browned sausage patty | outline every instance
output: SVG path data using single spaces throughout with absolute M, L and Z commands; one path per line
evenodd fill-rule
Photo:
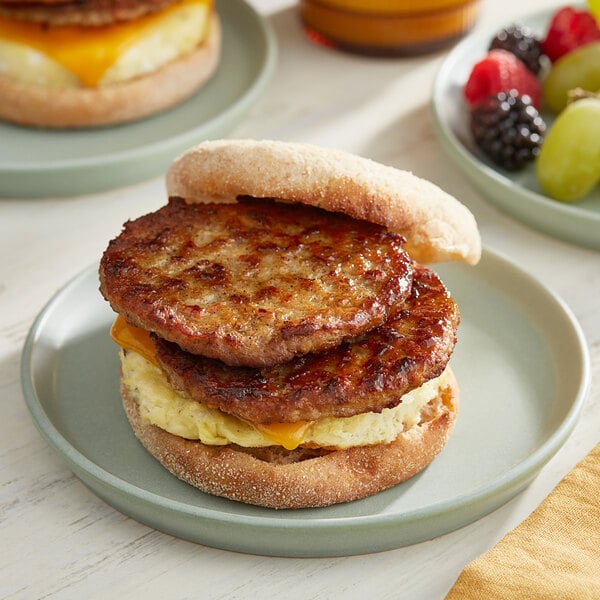
M 37 2 L 29 2 L 21 0 L 1 0 L 0 5 L 0 14 L 14 19 L 60 26 L 66 25 L 99 26 L 136 19 L 164 8 L 178 0 L 80 0 L 68 2 L 49 0 L 41 0 Z
M 158 359 L 168 379 L 175 388 L 186 392 L 197 401 L 256 423 L 308 421 L 327 416 L 344 417 L 397 405 L 404 393 L 441 374 L 449 359 L 456 341 L 455 333 L 459 322 L 458 308 L 437 275 L 425 267 L 416 267 L 411 296 L 385 325 L 325 353 L 305 356 L 285 364 L 261 369 L 225 366 L 220 362 L 184 352 L 174 344 L 155 338 Z
M 235 204 L 188 204 L 180 199 L 171 199 L 169 204 L 157 211 L 126 224 L 123 233 L 110 243 L 102 258 L 100 268 L 101 291 L 113 308 L 132 324 L 155 333 L 192 353 L 219 359 L 230 365 L 267 366 L 289 361 L 295 356 L 322 351 L 384 323 L 397 305 L 409 295 L 412 279 L 412 262 L 403 248 L 404 238 L 380 226 L 309 206 L 246 198 Z

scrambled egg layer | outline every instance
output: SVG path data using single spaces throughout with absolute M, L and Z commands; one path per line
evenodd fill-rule
M 124 383 L 138 402 L 141 417 L 144 422 L 153 424 L 175 435 L 189 439 L 199 440 L 208 445 L 222 445 L 233 443 L 245 447 L 262 447 L 281 443 L 264 432 L 260 432 L 251 424 L 217 410 L 205 406 L 170 387 L 162 371 L 137 353 L 131 351 L 121 352 L 122 374 Z M 311 423 L 306 427 L 301 438 L 295 441 L 295 445 L 308 444 L 320 447 L 344 448 L 392 442 L 400 433 L 420 422 L 422 408 L 438 395 L 439 391 L 448 385 L 449 373 L 448 368 L 441 376 L 404 395 L 400 404 L 393 408 L 385 409 L 380 413 L 367 413 L 346 418 L 335 418 L 327 417 Z
M 24 83 L 53 88 L 99 87 L 129 80 L 156 70 L 162 66 L 192 51 L 203 42 L 208 33 L 211 3 L 206 0 L 186 0 L 161 12 L 129 23 L 97 28 L 53 28 L 51 38 L 35 24 L 15 23 L 0 17 L 0 74 Z

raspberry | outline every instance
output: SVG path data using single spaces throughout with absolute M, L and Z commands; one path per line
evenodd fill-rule
M 507 93 L 501 92 L 476 107 L 471 113 L 471 130 L 476 143 L 493 162 L 508 170 L 517 170 L 522 168 L 530 161 L 539 155 L 546 127 L 545 123 L 537 111 L 530 103 L 529 98 L 520 96 L 513 90 Z
M 545 38 L 542 42 L 542 49 L 553 63 L 562 56 L 579 47 L 595 41 L 600 40 L 600 29 L 591 13 L 586 10 L 577 10 L 571 7 L 566 7 L 559 10 L 554 14 Z
M 471 109 L 492 96 L 500 92 L 515 89 L 522 96 L 528 95 L 535 107 L 541 106 L 542 87 L 540 82 L 519 58 L 510 52 L 500 49 L 496 49 L 488 52 L 482 60 L 475 64 L 463 91 L 465 98 Z
M 503 49 L 512 53 L 523 62 L 532 73 L 538 74 L 541 68 L 540 58 L 542 54 L 542 50 L 540 40 L 535 37 L 529 28 L 517 25 L 511 25 L 497 33 L 490 45 L 489 49 Z

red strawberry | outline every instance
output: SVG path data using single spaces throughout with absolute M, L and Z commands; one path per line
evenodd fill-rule
M 514 88 L 520 96 L 527 95 L 531 98 L 531 102 L 535 107 L 539 108 L 541 104 L 542 92 L 541 84 L 520 59 L 510 52 L 500 49 L 495 49 L 488 52 L 482 60 L 475 64 L 463 91 L 465 98 L 471 109 L 487 99 L 491 96 L 503 91 L 507 92 Z
M 566 7 L 559 10 L 554 14 L 545 38 L 542 42 L 542 49 L 553 63 L 565 54 L 585 44 L 600 40 L 600 29 L 591 13 L 586 10 L 577 10 L 571 7 Z

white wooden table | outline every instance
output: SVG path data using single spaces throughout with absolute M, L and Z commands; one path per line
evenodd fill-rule
M 120 230 L 122 222 L 157 208 L 165 202 L 163 178 L 100 194 L 71 198 L 24 200 L 0 199 L 0 517 L 0 599 L 61 598 L 188 598 L 221 599 L 273 598 L 291 599 L 442 598 L 466 563 L 489 548 L 530 513 L 554 486 L 598 442 L 600 415 L 600 254 L 547 237 L 500 213 L 479 194 L 445 156 L 433 132 L 429 106 L 431 85 L 445 53 L 406 60 L 368 59 L 329 51 L 310 45 L 303 36 L 295 7 L 284 0 L 254 0 L 255 6 L 270 18 L 280 46 L 278 67 L 266 93 L 231 136 L 296 140 L 343 148 L 412 171 L 435 182 L 464 201 L 476 215 L 486 245 L 507 255 L 564 298 L 579 320 L 589 343 L 593 362 L 593 385 L 581 418 L 569 440 L 526 490 L 500 509 L 470 526 L 432 541 L 373 555 L 324 559 L 286 559 L 238 554 L 196 545 L 153 530 L 115 511 L 81 484 L 38 434 L 23 400 L 19 378 L 20 351 L 31 322 L 50 296 L 73 276 L 98 259 L 108 240 Z M 479 27 L 485 27 L 549 5 L 548 0 L 485 1 Z

